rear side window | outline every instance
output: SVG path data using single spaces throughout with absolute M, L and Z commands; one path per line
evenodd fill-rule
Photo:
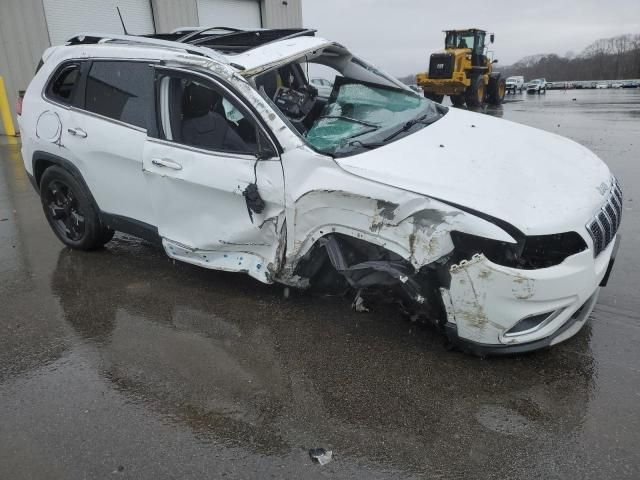
M 152 67 L 146 63 L 114 61 L 98 61 L 93 63 L 87 76 L 85 96 L 85 110 L 132 125 L 147 129 L 147 121 L 150 115 L 154 89 L 154 79 Z
M 73 100 L 73 96 L 79 82 L 80 76 L 80 65 L 76 63 L 72 64 L 66 64 L 59 68 L 53 76 L 47 88 L 47 97 L 58 102 L 67 104 L 71 104 Z

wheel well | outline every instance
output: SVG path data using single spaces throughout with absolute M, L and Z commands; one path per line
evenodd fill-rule
M 50 160 L 44 159 L 34 159 L 33 166 L 33 173 L 36 185 L 40 186 L 40 181 L 46 169 L 57 164 Z
M 438 288 L 446 283 L 441 277 L 436 264 L 426 266 L 416 271 L 409 261 L 397 254 L 381 246 L 373 244 L 364 240 L 337 233 L 332 233 L 319 238 L 299 262 L 295 269 L 295 274 L 309 280 L 310 288 L 322 290 L 344 290 L 350 287 L 356 290 L 369 289 L 392 291 L 398 294 L 398 298 L 404 298 L 411 301 L 415 309 L 431 319 L 441 320 L 446 317 Z

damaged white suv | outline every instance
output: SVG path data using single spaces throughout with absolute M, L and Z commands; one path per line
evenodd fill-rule
M 435 104 L 333 42 L 317 37 L 309 30 L 247 30 L 203 29 L 198 31 L 141 37 L 87 34 L 73 38 L 64 46 L 49 48 L 24 98 L 20 118 L 24 165 L 42 199 L 45 216 L 59 239 L 71 248 L 92 249 L 109 242 L 115 229 L 159 242 L 170 257 L 207 268 L 246 273 L 260 281 L 303 288 L 344 283 L 355 289 L 395 290 L 414 314 L 430 319 L 459 347 L 479 354 L 523 352 L 556 344 L 574 335 L 584 325 L 611 270 L 622 212 L 622 192 L 607 166 L 589 150 L 565 138 L 495 118 Z M 320 97 L 309 81 L 310 69 L 321 68 L 336 73 L 330 98 Z

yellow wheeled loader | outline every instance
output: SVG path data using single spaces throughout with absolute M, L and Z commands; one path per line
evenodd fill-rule
M 506 90 L 506 82 L 499 72 L 493 72 L 493 65 L 498 61 L 489 59 L 485 45 L 486 31 L 473 28 L 471 29 L 445 31 L 445 51 L 431 54 L 428 73 L 418 73 L 416 80 L 418 86 L 422 87 L 425 96 L 441 104 L 445 95 L 449 95 L 454 106 L 461 106 L 465 104 L 471 108 L 480 108 L 486 103 L 493 105 L 500 105 L 504 98 Z M 489 34 L 489 42 L 494 43 L 494 34 Z

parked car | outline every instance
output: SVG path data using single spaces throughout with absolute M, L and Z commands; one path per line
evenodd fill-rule
M 530 81 L 527 87 L 527 93 L 546 93 L 547 87 L 547 83 L 545 79 L 535 79 L 531 81 Z
M 640 86 L 640 82 L 631 80 L 632 81 L 627 81 L 623 83 L 622 88 L 639 88 Z
M 610 88 L 610 85 L 608 83 L 604 82 L 600 82 L 596 84 L 595 88 L 598 89 L 606 89 Z
M 516 93 L 515 91 L 522 92 L 524 85 L 524 76 L 512 76 L 507 78 L 506 83 L 506 88 L 508 92 Z
M 399 297 L 408 312 L 433 322 L 457 347 L 480 354 L 516 353 L 554 345 L 575 335 L 586 322 L 609 275 L 615 256 L 622 209 L 622 191 L 606 164 L 585 148 L 560 136 L 462 109 L 449 109 L 417 94 L 394 78 L 348 51 L 344 46 L 315 36 L 313 31 L 285 29 L 258 36 L 252 30 L 214 35 L 205 32 L 145 37 L 85 34 L 45 51 L 42 65 L 27 89 L 19 119 L 25 170 L 42 201 L 44 216 L 61 242 L 72 249 L 91 250 L 108 243 L 117 229 L 159 244 L 170 258 L 207 268 L 245 273 L 260 281 L 300 288 L 344 288 Z M 317 96 L 302 68 L 308 63 L 330 66 L 339 72 L 330 99 Z
M 611 88 L 618 89 L 623 87 L 623 83 L 621 82 L 614 82 L 613 84 L 612 82 Z
M 310 83 L 318 90 L 318 94 L 323 97 L 329 97 L 333 89 L 333 82 L 322 78 L 315 78 L 311 79 Z

